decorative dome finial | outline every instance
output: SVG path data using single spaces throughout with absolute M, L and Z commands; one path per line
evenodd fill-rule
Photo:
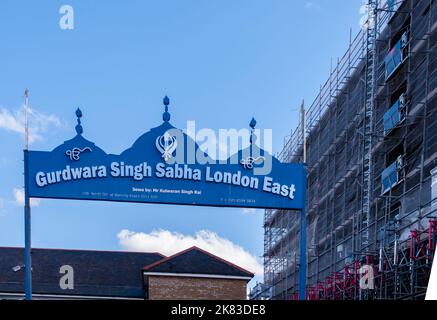
M 76 131 L 78 135 L 82 134 L 83 132 L 83 128 L 81 124 L 82 111 L 81 112 L 80 108 L 77 108 L 76 112 L 77 120 L 77 124 L 75 128 Z
M 169 122 L 170 118 L 170 113 L 168 111 L 168 105 L 170 104 L 170 100 L 167 95 L 163 98 L 163 103 L 165 107 L 165 112 L 163 114 L 163 121 L 168 122 Z
M 256 122 L 255 118 L 252 118 L 249 125 L 251 129 L 250 140 L 250 142 L 251 144 L 255 142 L 256 140 L 256 135 L 254 133 L 255 127 L 257 122 Z

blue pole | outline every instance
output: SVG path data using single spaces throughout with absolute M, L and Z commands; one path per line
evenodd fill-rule
M 300 218 L 300 258 L 299 281 L 299 300 L 306 300 L 306 291 L 307 269 L 307 234 L 306 230 L 307 226 L 306 215 L 306 204 L 307 182 L 307 176 L 305 164 L 304 163 L 303 178 L 303 186 L 302 184 L 303 192 L 303 201 L 301 213 Z
M 24 210 L 25 230 L 25 296 L 26 300 L 32 300 L 32 273 L 31 250 L 31 219 L 30 200 L 28 190 L 28 150 L 24 150 L 24 160 L 25 168 L 24 172 L 25 186 L 25 206 Z

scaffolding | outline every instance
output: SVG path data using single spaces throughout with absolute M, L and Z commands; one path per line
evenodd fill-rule
M 305 113 L 305 119 L 285 140 L 279 159 L 285 162 L 303 162 L 305 148 L 308 171 L 307 204 L 307 225 L 308 261 L 299 261 L 299 214 L 293 211 L 281 210 L 266 210 L 264 222 L 264 281 L 271 289 L 272 299 L 296 299 L 299 285 L 298 272 L 300 263 L 307 263 L 307 299 L 420 299 L 424 297 L 436 244 L 437 226 L 437 207 L 433 201 L 437 194 L 431 195 L 431 171 L 437 163 L 437 8 L 433 0 L 385 1 L 383 5 L 374 0 L 368 0 L 369 17 L 366 29 L 361 30 L 354 38 L 350 37 L 348 50 L 331 71 L 329 78 Z M 363 274 L 375 276 L 362 285 Z

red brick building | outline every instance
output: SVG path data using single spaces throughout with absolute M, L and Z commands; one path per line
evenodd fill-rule
M 253 277 L 252 273 L 197 247 L 193 247 L 174 255 L 163 259 L 149 265 L 143 268 L 143 272 L 146 295 L 147 299 L 154 300 L 173 299 L 171 300 L 192 299 L 212 300 L 233 299 L 246 299 L 247 282 Z
M 253 277 L 252 273 L 194 246 L 168 258 L 158 253 L 123 252 L 79 250 L 49 249 L 32 249 L 33 299 L 173 299 L 177 300 L 186 299 L 246 299 L 246 289 L 248 281 Z M 2 247 L 0 251 L 0 299 L 24 299 L 24 248 L 18 248 Z

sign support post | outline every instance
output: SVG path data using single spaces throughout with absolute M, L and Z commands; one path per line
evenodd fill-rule
M 25 251 L 24 249 L 25 263 L 24 267 L 25 273 L 25 296 L 26 300 L 32 300 L 32 273 L 31 250 L 31 210 L 30 206 L 29 185 L 29 157 L 28 155 L 29 141 L 29 91 L 27 88 L 25 91 L 25 103 L 24 107 L 25 119 L 25 139 L 24 162 L 24 211 L 25 233 Z
M 25 150 L 24 152 L 25 174 L 24 172 L 25 180 L 25 190 L 24 194 L 25 206 L 24 210 L 25 230 L 25 276 L 25 296 L 26 300 L 32 300 L 32 273 L 31 250 L 31 216 L 30 199 L 28 189 L 28 150 Z
M 300 212 L 300 250 L 299 283 L 299 300 L 306 300 L 306 289 L 307 267 L 307 236 L 306 205 L 306 167 L 304 166 L 303 174 L 304 176 L 302 188 L 304 190 L 302 195 L 303 199 L 302 208 Z

